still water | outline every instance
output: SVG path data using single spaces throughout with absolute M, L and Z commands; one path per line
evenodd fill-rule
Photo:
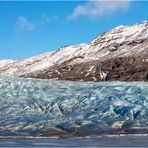
M 74 147 L 148 147 L 148 137 L 146 136 L 116 136 L 114 137 L 107 137 L 89 138 L 70 139 L 47 139 L 49 138 L 41 139 L 0 139 L 0 147 L 69 147 L 67 148 Z

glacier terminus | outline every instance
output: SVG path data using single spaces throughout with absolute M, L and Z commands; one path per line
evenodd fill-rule
M 29 79 L 10 77 L 0 77 L 0 136 L 58 136 L 69 135 L 74 136 L 99 135 L 122 134 L 143 134 L 148 132 L 148 107 L 147 109 L 148 101 L 148 84 L 144 82 L 121 82 L 117 81 L 107 82 L 81 82 L 47 80 L 33 79 Z

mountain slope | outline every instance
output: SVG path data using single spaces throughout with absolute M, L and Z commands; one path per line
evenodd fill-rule
M 148 22 L 143 22 L 130 26 L 119 26 L 104 33 L 100 35 L 90 42 L 86 44 L 82 44 L 73 46 L 66 46 L 57 50 L 56 52 L 52 53 L 46 53 L 42 55 L 20 61 L 0 67 L 0 74 L 5 75 L 11 75 L 19 77 L 31 77 L 49 79 L 74 80 L 86 80 L 86 81 L 90 80 L 94 81 L 107 80 L 147 80 L 148 76 L 148 43 Z
M 8 61 L 7 63 L 7 59 L 6 62 L 2 65 L 1 64 L 4 61 L 5 61 L 5 60 L 4 60 L 0 61 L 0 73 L 2 75 L 9 75 L 18 76 L 22 73 L 27 73 L 27 69 L 29 69 L 32 65 L 32 67 L 41 61 L 45 59 L 51 58 L 49 57 L 52 56 L 53 53 L 52 52 L 48 52 L 48 53 L 41 54 L 37 56 L 31 57 L 23 60 L 10 62 Z

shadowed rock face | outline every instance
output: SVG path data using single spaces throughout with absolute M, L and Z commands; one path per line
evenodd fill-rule
M 59 49 L 55 52 L 50 53 L 46 53 L 38 56 L 4 65 L 5 66 L 0 66 L 0 75 L 10 75 L 18 77 L 26 77 L 46 79 L 64 80 L 68 80 L 93 81 L 121 80 L 128 81 L 147 81 L 148 77 L 148 26 L 148 22 L 141 22 L 143 23 L 136 24 L 132 26 L 120 26 L 110 30 L 100 35 L 90 42 L 89 43 L 72 46 L 65 46 Z

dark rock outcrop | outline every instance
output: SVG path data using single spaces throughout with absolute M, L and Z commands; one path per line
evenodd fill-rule
M 148 60 L 142 56 L 139 56 L 135 57 L 124 57 L 114 58 L 104 61 L 94 61 L 73 65 L 67 65 L 66 63 L 61 66 L 50 69 L 43 72 L 38 72 L 35 76 L 32 72 L 26 75 L 21 75 L 21 77 L 27 77 L 45 79 L 67 80 L 78 81 L 76 80 L 87 81 L 102 81 L 110 80 L 133 81 L 148 81 Z

